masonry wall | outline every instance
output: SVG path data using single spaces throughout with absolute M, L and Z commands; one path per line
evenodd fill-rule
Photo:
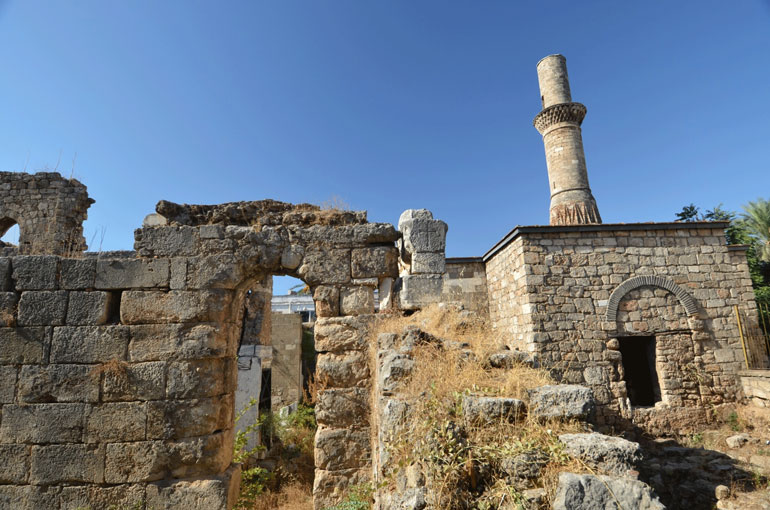
M 453 302 L 462 303 L 466 308 L 487 316 L 489 311 L 488 306 L 487 278 L 485 265 L 481 258 L 447 258 L 446 262 L 441 301 L 446 302 Z
M 523 227 L 513 241 L 486 260 L 490 297 L 490 314 L 495 326 L 511 333 L 517 347 L 534 352 L 561 382 L 592 385 L 600 408 L 597 419 L 600 423 L 615 424 L 629 420 L 664 429 L 680 418 L 683 423 L 693 418 L 688 410 L 737 399 L 738 386 L 736 376 L 742 361 L 740 341 L 732 307 L 736 304 L 756 319 L 756 307 L 744 252 L 729 250 L 725 243 L 722 224 L 678 224 L 596 227 Z M 634 408 L 628 404 L 617 337 L 654 335 L 657 340 L 657 368 L 664 400 L 652 409 Z M 687 310 L 681 298 L 662 284 L 692 297 L 694 305 Z M 615 293 L 627 281 L 638 282 L 627 292 Z M 674 408 L 684 409 L 680 415 L 669 411 Z M 616 314 L 608 314 L 608 307 L 616 307 Z

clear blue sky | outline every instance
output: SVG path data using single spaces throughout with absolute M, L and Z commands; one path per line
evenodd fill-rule
M 0 171 L 32 171 L 55 167 L 67 177 L 72 171 L 95 199 L 85 229 L 92 249 L 131 249 L 134 230 L 160 199 L 196 204 L 272 198 L 290 202 L 325 202 L 337 195 L 354 209 L 368 209 L 370 220 L 395 223 L 404 208 L 427 208 L 449 224 L 448 256 L 480 256 L 515 225 L 547 224 L 549 197 L 542 140 L 531 124 L 540 107 L 535 65 L 541 57 L 556 52 L 566 55 L 574 99 L 589 107 L 583 130 L 590 182 L 605 222 L 666 221 L 690 201 L 707 209 L 722 202 L 727 210 L 770 193 L 770 9 L 768 0 L 712 1 L 587 2 L 286 0 L 274 1 L 0 1 Z

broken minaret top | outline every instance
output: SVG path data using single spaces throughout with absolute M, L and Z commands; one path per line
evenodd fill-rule
M 537 69 L 543 110 L 534 118 L 534 125 L 543 137 L 545 148 L 551 197 L 550 212 L 550 225 L 567 225 L 601 223 L 601 219 L 596 203 L 589 186 L 580 126 L 586 114 L 586 107 L 580 103 L 572 102 L 565 57 L 557 54 L 544 57 L 537 65 Z

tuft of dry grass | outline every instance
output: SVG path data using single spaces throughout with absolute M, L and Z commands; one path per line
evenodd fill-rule
M 295 483 L 284 486 L 278 491 L 269 491 L 261 495 L 248 510 L 313 510 L 312 486 L 307 484 Z
M 116 378 L 126 378 L 128 374 L 127 369 L 127 362 L 116 359 L 112 359 L 95 366 L 91 369 L 90 374 L 93 378 L 98 379 L 103 374 L 108 374 Z

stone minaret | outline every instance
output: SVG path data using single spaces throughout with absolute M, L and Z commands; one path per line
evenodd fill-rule
M 534 125 L 543 137 L 546 155 L 551 197 L 550 212 L 550 225 L 563 225 L 601 223 L 601 219 L 596 203 L 589 186 L 580 126 L 586 114 L 586 108 L 583 104 L 572 102 L 566 66 L 566 60 L 564 56 L 558 54 L 545 57 L 537 65 L 538 76 L 543 110 L 534 118 Z

